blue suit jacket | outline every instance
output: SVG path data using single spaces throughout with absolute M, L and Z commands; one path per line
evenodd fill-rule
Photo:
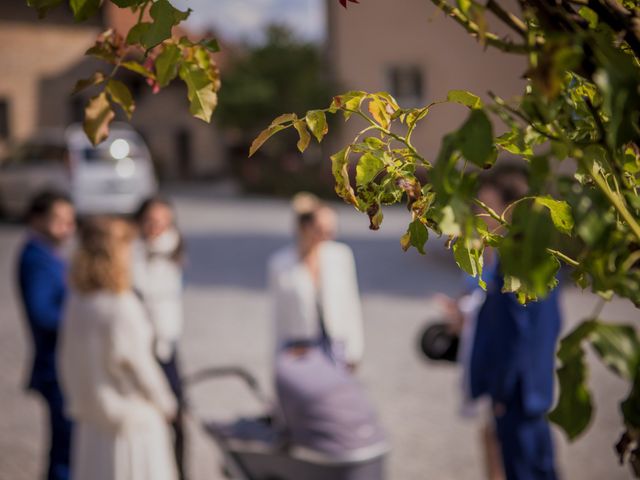
M 66 264 L 43 240 L 32 238 L 25 244 L 19 258 L 18 271 L 18 277 L 20 293 L 34 346 L 34 357 L 28 387 L 35 390 L 41 391 L 48 385 L 57 382 L 57 377 L 55 363 L 57 338 L 61 321 L 63 305 L 66 295 Z
M 553 403 L 554 370 L 556 346 L 561 324 L 561 320 L 558 302 L 558 288 L 554 289 L 547 298 L 523 306 L 518 303 L 515 295 L 502 293 L 503 279 L 496 268 L 494 273 L 488 276 L 486 300 L 479 312 L 472 353 L 470 371 L 471 393 L 474 398 L 487 394 L 496 402 L 507 404 L 522 398 L 522 411 L 528 415 L 538 415 L 547 411 Z

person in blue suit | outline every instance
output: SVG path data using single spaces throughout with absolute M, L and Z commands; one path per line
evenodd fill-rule
M 49 461 L 46 480 L 69 480 L 71 424 L 64 412 L 64 402 L 58 381 L 56 366 L 56 348 L 66 293 L 66 274 L 67 266 L 60 253 L 61 248 L 72 236 L 75 230 L 75 213 L 71 201 L 66 195 L 55 192 L 42 192 L 33 199 L 27 215 L 29 234 L 19 256 L 18 267 L 18 284 L 25 315 L 33 343 L 33 361 L 27 388 L 40 394 L 48 407 L 50 432 Z
M 552 438 L 546 415 L 553 402 L 555 353 L 561 324 L 558 287 L 545 298 L 522 306 L 513 293 L 502 293 L 504 280 L 500 271 L 499 259 L 494 257 L 488 263 L 484 278 L 487 283 L 486 298 L 478 314 L 470 364 L 470 377 L 471 397 L 476 398 L 487 395 L 492 399 L 497 434 L 501 450 L 505 475 L 508 480 L 556 480 L 556 474 Z M 496 171 L 485 179 L 479 193 L 479 198 L 498 212 L 502 212 L 508 204 L 526 194 L 526 173 L 515 168 Z

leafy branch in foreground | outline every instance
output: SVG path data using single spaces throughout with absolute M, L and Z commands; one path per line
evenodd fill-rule
M 326 115 L 341 113 L 347 122 L 357 118 L 362 127 L 353 140 L 331 158 L 337 194 L 369 217 L 371 229 L 379 229 L 383 219 L 383 206 L 404 202 L 410 213 L 408 229 L 400 240 L 403 250 L 413 247 L 423 253 L 430 232 L 446 236 L 459 268 L 480 279 L 485 247 L 498 250 L 507 292 L 513 292 L 522 303 L 544 296 L 556 285 L 561 262 L 569 266 L 573 282 L 606 298 L 622 297 L 640 307 L 640 67 L 640 11 L 637 0 L 560 0 L 556 2 L 521 2 L 520 12 L 510 13 L 495 0 L 482 4 L 472 0 L 459 0 L 455 6 L 443 0 L 431 2 L 484 45 L 528 58 L 527 84 L 521 96 L 508 101 L 490 92 L 488 105 L 471 92 L 452 90 L 446 98 L 420 108 L 402 109 L 388 93 L 353 91 L 335 97 L 326 109 L 308 111 L 302 118 L 293 113 L 279 116 L 254 140 L 250 155 L 276 133 L 292 127 L 299 133 L 298 149 L 305 151 L 313 135 L 319 143 L 327 133 Z M 591 345 L 603 363 L 634 386 L 620 407 L 626 431 L 618 445 L 620 459 L 627 459 L 638 472 L 640 431 L 640 344 L 635 327 L 600 323 L 596 314 L 563 340 L 559 353 L 560 400 L 550 417 L 572 440 L 587 428 L 593 412 L 582 345 Z M 496 212 L 476 197 L 481 170 L 492 168 L 500 154 L 527 163 L 530 174 L 528 196 L 508 206 L 504 212 Z M 443 102 L 462 104 L 469 112 L 461 127 L 444 137 L 437 157 L 428 159 L 414 147 L 412 139 L 418 123 L 429 122 Z M 500 22 L 511 31 L 511 37 L 501 37 L 491 32 L 489 19 Z M 500 134 L 495 134 L 493 120 L 500 120 Z M 488 217 L 498 228 L 489 228 Z
M 88 137 L 95 146 L 107 137 L 110 123 L 115 117 L 115 107 L 118 106 L 129 119 L 135 110 L 134 98 L 126 84 L 116 78 L 120 69 L 128 70 L 143 77 L 156 93 L 178 77 L 186 84 L 191 114 L 209 123 L 217 102 L 217 93 L 220 87 L 219 72 L 211 54 L 220 50 L 215 39 L 205 39 L 195 43 L 186 37 L 173 38 L 172 30 L 190 16 L 192 10 L 182 11 L 176 8 L 167 0 L 109 0 L 119 8 L 128 9 L 137 16 L 137 21 L 128 32 L 119 32 L 109 29 L 101 34 L 86 54 L 109 64 L 108 72 L 97 71 L 88 78 L 79 80 L 73 90 L 74 94 L 91 87 L 99 92 L 88 101 L 85 111 L 84 129 Z M 84 21 L 98 13 L 103 4 L 102 0 L 68 0 L 76 21 Z M 48 11 L 61 5 L 64 0 L 27 0 L 27 4 L 36 9 L 42 18 Z

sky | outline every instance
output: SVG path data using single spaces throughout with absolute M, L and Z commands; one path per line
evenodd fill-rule
M 292 28 L 300 38 L 313 41 L 319 41 L 323 39 L 325 26 L 325 0 L 170 0 L 175 6 L 182 9 L 191 8 L 193 11 L 188 22 L 189 27 L 197 31 L 202 31 L 213 27 L 223 39 L 236 40 L 247 40 L 251 42 L 259 42 L 262 38 L 263 27 L 274 22 L 286 24 Z

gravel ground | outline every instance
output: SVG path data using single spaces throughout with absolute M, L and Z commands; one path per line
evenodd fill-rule
M 366 323 L 366 357 L 358 374 L 376 404 L 393 445 L 389 466 L 391 480 L 435 479 L 473 480 L 483 478 L 478 426 L 481 420 L 463 420 L 459 415 L 458 372 L 455 367 L 429 365 L 416 354 L 416 337 L 422 327 L 439 312 L 428 297 L 435 292 L 457 293 L 460 277 L 439 242 L 434 242 L 426 257 L 400 251 L 398 240 L 407 219 L 405 210 L 390 210 L 381 232 L 368 232 L 365 218 L 340 205 L 341 239 L 355 248 Z M 269 340 L 265 287 L 265 262 L 268 254 L 288 242 L 291 223 L 286 202 L 259 198 L 220 197 L 201 188 L 173 190 L 189 251 L 185 297 L 187 326 L 181 347 L 183 370 L 188 373 L 207 366 L 240 365 L 254 372 L 270 393 Z M 13 279 L 14 257 L 22 236 L 21 226 L 0 224 L 0 299 L 3 314 L 0 323 L 0 480 L 28 480 L 40 478 L 44 454 L 43 407 L 38 399 L 22 390 L 29 346 L 15 298 Z M 612 480 L 631 478 L 627 471 L 617 465 L 611 448 L 619 433 L 618 402 L 628 387 L 590 359 L 593 366 L 591 376 L 598 412 L 589 432 L 576 443 L 568 445 L 560 431 L 555 433 L 560 469 L 565 479 Z M 191 404 L 189 465 L 192 480 L 220 480 L 219 453 L 198 427 L 200 419 L 222 419 L 257 413 L 262 409 L 237 382 L 227 380 L 196 386 L 188 392 Z M 566 330 L 590 313 L 597 299 L 568 288 L 562 296 Z M 626 322 L 638 320 L 639 313 L 626 301 L 613 301 L 604 308 L 603 318 Z

